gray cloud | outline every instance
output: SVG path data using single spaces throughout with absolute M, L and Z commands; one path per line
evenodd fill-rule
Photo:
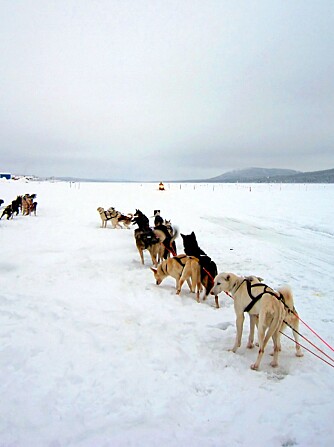
M 166 2 L 145 0 L 76 2 L 70 1 L 47 2 L 36 0 L 29 2 L 6 2 L 1 5 L 2 26 L 0 30 L 0 60 L 2 69 L 0 122 L 1 142 L 0 152 L 1 170 L 40 175 L 68 175 L 93 178 L 113 178 L 147 180 L 156 179 L 205 178 L 218 175 L 227 170 L 252 166 L 293 168 L 306 171 L 334 167 L 333 142 L 334 58 L 332 49 L 334 8 L 331 1 L 243 2 L 182 0 Z

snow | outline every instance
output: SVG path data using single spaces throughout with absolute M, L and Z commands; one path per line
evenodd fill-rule
M 214 308 L 214 297 L 198 304 L 185 284 L 179 297 L 175 293 L 175 281 L 168 277 L 159 287 L 155 284 L 147 251 L 142 266 L 134 241 L 133 230 L 102 229 L 97 207 L 113 207 L 126 214 L 141 209 L 153 221 L 153 210 L 157 209 L 185 234 L 195 231 L 200 246 L 217 264 L 219 272 L 228 271 L 243 275 L 255 274 L 264 278 L 266 283 L 274 288 L 287 283 L 292 287 L 300 316 L 330 347 L 321 342 L 305 325 L 300 324 L 300 332 L 308 339 L 300 342 L 334 366 L 334 315 L 333 298 L 334 232 L 333 185 L 290 185 L 166 184 L 166 191 L 158 191 L 158 184 L 110 183 L 27 182 L 9 180 L 0 182 L 0 196 L 5 202 L 1 209 L 19 194 L 37 193 L 37 216 L 18 216 L 0 221 L 1 248 L 0 329 L 0 447 L 186 446 L 199 447 L 233 446 L 332 446 L 334 442 L 334 368 L 303 349 L 304 357 L 297 359 L 293 342 L 282 336 L 282 348 L 277 369 L 270 366 L 271 343 L 267 348 L 259 371 L 251 371 L 250 366 L 258 352 L 246 348 L 249 326 L 246 315 L 241 349 L 234 354 L 230 352 L 235 336 L 235 319 L 232 298 L 220 295 L 220 309 Z M 322 349 L 332 360 L 313 348 L 307 340 Z M 180 236 L 177 240 L 178 254 L 184 250 Z

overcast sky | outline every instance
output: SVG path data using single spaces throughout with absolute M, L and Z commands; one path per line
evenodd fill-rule
M 93 0 L 0 0 L 0 171 L 41 176 L 70 176 L 101 179 L 144 180 L 203 179 L 213 177 L 230 170 L 252 167 L 285 168 L 308 171 L 334 168 L 334 0 L 327 0 Z

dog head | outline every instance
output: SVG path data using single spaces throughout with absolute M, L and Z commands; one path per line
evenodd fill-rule
M 172 236 L 174 231 L 171 223 L 171 220 L 166 220 L 165 218 L 164 222 L 164 226 L 165 225 L 170 235 Z
M 163 219 L 160 215 L 161 214 L 156 214 L 154 220 L 154 225 L 157 226 L 163 225 L 164 220 Z
M 237 283 L 240 277 L 232 273 L 230 273 L 224 272 L 219 274 L 215 277 L 214 282 L 213 288 L 212 288 L 210 293 L 213 295 L 217 295 L 224 291 L 225 292 L 230 292 Z
M 163 280 L 164 278 L 165 280 L 166 275 L 162 272 L 161 267 L 160 269 L 158 265 L 158 268 L 154 268 L 152 267 L 150 268 L 154 275 L 156 281 L 156 285 L 160 285 Z
M 138 209 L 136 209 L 134 215 L 135 218 L 139 217 L 143 215 L 142 211 Z
M 194 232 L 192 230 L 192 233 L 188 235 L 182 234 L 181 232 L 181 236 L 183 240 L 184 251 L 187 255 L 191 255 L 198 256 L 201 250 L 197 242 L 196 236 Z
M 132 217 L 132 221 L 135 223 L 137 223 L 138 219 L 142 216 L 143 213 L 138 209 L 136 209 L 135 212 Z
M 214 284 L 212 288 L 210 293 L 213 295 L 217 295 L 224 291 L 225 292 L 231 292 L 236 286 L 241 284 L 241 282 L 245 280 L 251 282 L 251 284 L 255 284 L 263 281 L 263 278 L 253 275 L 248 276 L 246 277 L 242 277 L 232 273 L 224 272 L 217 275 L 214 280 Z

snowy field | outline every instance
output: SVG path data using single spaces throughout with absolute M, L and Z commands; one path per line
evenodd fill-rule
M 37 182 L 0 181 L 0 197 L 8 204 L 19 194 L 37 193 L 37 216 L 20 216 L 0 221 L 1 248 L 0 327 L 0 447 L 7 447 L 189 447 L 257 446 L 262 447 L 334 446 L 334 185 L 286 185 L 167 184 L 165 192 L 158 192 L 157 184 Z M 304 349 L 304 357 L 297 359 L 293 342 L 282 336 L 282 351 L 277 369 L 270 368 L 270 341 L 258 372 L 249 369 L 258 351 L 245 348 L 250 325 L 246 315 L 242 345 L 235 355 L 231 351 L 235 335 L 233 301 L 226 295 L 219 295 L 221 308 L 215 309 L 213 296 L 199 304 L 184 285 L 180 296 L 175 296 L 175 281 L 168 277 L 159 287 L 155 284 L 148 254 L 143 267 L 135 246 L 133 230 L 102 229 L 97 206 L 115 208 L 126 214 L 140 208 L 152 220 L 156 208 L 185 234 L 195 231 L 200 246 L 217 264 L 219 272 L 228 271 L 242 275 L 257 274 L 274 288 L 286 283 L 291 284 L 300 316 L 329 346 L 317 338 L 306 325 L 301 324 L 302 344 L 328 361 L 331 366 Z M 184 252 L 180 236 L 177 240 L 178 253 Z M 325 352 L 318 352 L 307 340 Z

